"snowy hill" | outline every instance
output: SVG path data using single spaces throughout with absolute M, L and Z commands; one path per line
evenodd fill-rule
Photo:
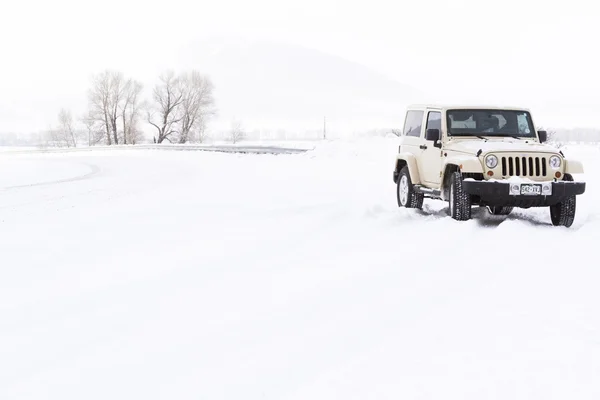
M 208 73 L 214 79 L 221 123 L 226 126 L 233 116 L 242 119 L 248 126 L 257 128 L 310 129 L 322 130 L 323 118 L 327 117 L 331 131 L 339 132 L 400 125 L 405 105 L 419 100 L 420 93 L 416 89 L 388 78 L 366 67 L 332 55 L 298 46 L 259 42 L 215 41 L 196 42 L 181 48 L 178 62 L 189 68 L 197 68 Z

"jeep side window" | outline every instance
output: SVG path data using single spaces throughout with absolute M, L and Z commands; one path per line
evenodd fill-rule
M 426 130 L 429 129 L 438 129 L 441 133 L 441 113 L 432 111 L 428 113 L 428 117 L 427 121 Z
M 420 137 L 421 133 L 422 124 L 423 116 L 424 111 L 416 111 L 412 110 L 407 112 L 404 129 L 404 134 L 407 136 Z

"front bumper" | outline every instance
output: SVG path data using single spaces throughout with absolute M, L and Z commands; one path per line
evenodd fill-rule
M 545 185 L 551 185 L 551 194 L 511 194 L 511 185 L 526 185 L 526 183 L 493 182 L 465 180 L 462 184 L 464 191 L 473 196 L 474 203 L 478 202 L 482 205 L 495 206 L 534 207 L 550 206 L 559 203 L 569 196 L 580 195 L 585 192 L 586 184 L 583 182 L 561 181 L 555 182 L 544 182 Z M 531 182 L 535 184 L 543 184 L 540 182 Z

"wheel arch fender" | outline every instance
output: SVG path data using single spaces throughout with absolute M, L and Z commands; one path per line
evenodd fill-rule
M 408 166 L 411 181 L 413 185 L 421 183 L 420 176 L 416 159 L 414 155 L 409 153 L 399 153 L 396 158 L 395 168 L 394 173 L 394 182 L 397 183 L 399 174 L 401 170 L 404 166 Z
M 463 173 L 479 173 L 483 174 L 483 168 L 479 159 L 474 156 L 456 156 L 454 157 L 450 157 L 445 160 L 442 168 L 441 185 L 441 194 L 443 200 L 448 200 L 449 196 L 449 180 L 452 175 L 452 173 L 457 171 Z
M 582 162 L 581 162 L 577 160 L 572 160 L 566 159 L 564 160 L 565 164 L 565 168 L 564 169 L 566 174 L 583 174 L 584 170 Z

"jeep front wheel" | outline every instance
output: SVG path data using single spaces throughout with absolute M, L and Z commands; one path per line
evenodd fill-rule
M 470 195 L 464 192 L 462 185 L 462 177 L 460 172 L 455 172 L 450 176 L 449 205 L 450 216 L 454 219 L 460 221 L 465 221 L 471 219 L 471 210 L 472 204 Z
M 397 186 L 397 200 L 400 207 L 421 209 L 423 204 L 424 196 L 422 193 L 415 193 L 410 176 L 409 170 L 407 166 L 404 166 L 401 170 L 398 177 Z
M 571 195 L 565 199 L 561 202 L 557 204 L 550 206 L 551 223 L 555 226 L 564 226 L 568 228 L 573 224 L 575 216 L 576 210 L 576 195 Z M 565 181 L 573 181 L 572 175 L 566 174 L 564 178 Z

